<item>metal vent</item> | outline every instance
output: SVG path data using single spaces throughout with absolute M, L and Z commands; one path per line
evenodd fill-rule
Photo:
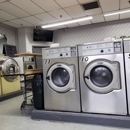
M 93 2 L 80 5 L 82 6 L 84 10 L 89 10 L 97 8 L 99 8 L 99 5 L 97 1 Z

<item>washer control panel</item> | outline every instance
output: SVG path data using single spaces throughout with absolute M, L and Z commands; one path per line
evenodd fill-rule
M 43 57 L 47 59 L 60 58 L 74 57 L 77 56 L 77 50 L 76 46 L 72 46 L 74 47 L 68 47 L 60 48 L 56 48 L 52 49 L 52 48 L 47 50 L 43 50 L 45 53 L 44 52 Z
M 122 52 L 122 48 L 121 41 L 116 42 L 115 40 L 115 42 L 103 43 L 91 44 L 84 46 L 82 46 L 82 53 L 83 57 L 85 55 L 95 55 L 98 54 L 96 55 L 101 54 L 107 54 L 114 53 L 118 53 Z

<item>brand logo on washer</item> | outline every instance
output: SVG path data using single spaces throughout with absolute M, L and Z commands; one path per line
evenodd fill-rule
M 104 63 L 100 61 L 101 62 L 97 62 L 97 64 L 101 64 L 100 65 Z

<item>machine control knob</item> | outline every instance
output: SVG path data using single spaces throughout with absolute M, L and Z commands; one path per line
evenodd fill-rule
M 99 51 L 102 53 L 105 51 L 103 50 Z
M 63 56 L 63 54 L 60 54 L 60 56 Z

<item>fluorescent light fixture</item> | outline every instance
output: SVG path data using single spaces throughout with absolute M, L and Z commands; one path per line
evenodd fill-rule
M 109 16 L 119 14 L 126 13 L 130 12 L 130 9 L 124 9 L 126 10 L 113 11 L 114 12 L 104 13 L 104 16 Z
M 85 17 L 71 20 L 57 23 L 45 25 L 41 26 L 43 28 L 47 28 L 54 27 L 62 25 L 71 24 L 72 23 L 79 22 L 83 21 L 90 20 L 94 17 L 90 16 L 89 17 Z

